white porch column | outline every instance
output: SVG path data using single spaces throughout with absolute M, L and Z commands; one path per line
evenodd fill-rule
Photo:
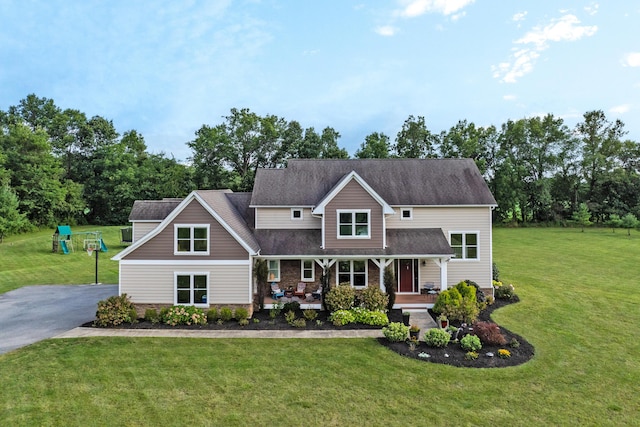
M 371 260 L 379 269 L 379 285 L 381 290 L 386 293 L 386 288 L 384 284 L 384 271 L 393 261 L 393 259 L 389 259 L 383 258 L 379 259 L 371 258 Z
M 447 273 L 448 259 L 441 259 L 440 262 L 440 273 L 441 291 L 446 290 L 447 288 Z

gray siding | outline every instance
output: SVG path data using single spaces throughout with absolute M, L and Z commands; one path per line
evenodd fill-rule
M 303 220 L 291 220 L 291 208 L 256 208 L 256 229 L 320 229 L 322 225 L 321 219 L 312 216 L 310 208 L 303 208 Z
M 132 231 L 133 243 L 139 240 L 154 229 L 160 224 L 160 221 L 155 222 L 132 222 Z
M 205 259 L 220 260 L 248 259 L 248 253 L 199 203 L 194 199 L 180 214 L 157 235 L 140 247 L 136 249 L 124 258 L 128 260 L 167 260 L 171 259 L 188 260 L 201 260 Z M 174 224 L 210 224 L 210 256 L 186 255 L 174 256 Z

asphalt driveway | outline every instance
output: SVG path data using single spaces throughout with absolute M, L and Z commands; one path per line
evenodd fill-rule
M 113 295 L 117 295 L 118 285 L 43 285 L 41 286 L 26 286 L 0 295 L 0 354 L 46 339 L 53 337 L 94 319 L 98 301 L 105 299 Z

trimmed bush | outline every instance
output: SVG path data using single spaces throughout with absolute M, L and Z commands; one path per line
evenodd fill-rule
M 382 292 L 379 288 L 371 286 L 367 286 L 361 293 L 360 298 L 363 307 L 369 310 L 374 311 L 382 311 L 386 309 L 389 302 L 389 296 Z
M 151 324 L 156 324 L 160 322 L 160 316 L 158 312 L 155 308 L 150 308 L 145 310 L 144 319 L 144 320 L 153 323 Z
M 165 315 L 162 318 L 162 322 L 172 326 L 181 325 L 202 325 L 207 323 L 207 318 L 205 313 L 200 309 L 193 306 L 189 306 L 177 305 L 169 308 Z
M 219 312 L 219 318 L 222 322 L 226 322 L 231 320 L 233 317 L 233 311 L 228 307 L 222 307 Z
M 406 340 L 408 336 L 409 332 L 409 327 L 399 322 L 393 322 L 387 326 L 382 329 L 383 334 L 389 341 L 394 342 L 401 342 Z
M 500 331 L 500 329 L 498 325 L 492 322 L 478 322 L 473 325 L 473 330 L 475 335 L 477 335 L 481 342 L 487 345 L 506 345 L 506 339 Z
M 496 299 L 511 300 L 515 295 L 514 287 L 511 284 L 507 285 L 500 282 L 494 281 L 493 284 L 494 290 L 494 294 Z
M 337 310 L 330 315 L 329 319 L 333 324 L 335 326 L 343 326 L 347 324 L 355 322 L 355 317 L 353 313 L 349 310 Z
M 207 311 L 207 318 L 208 322 L 213 323 L 218 320 L 219 316 L 219 314 L 217 308 L 213 307 Z
M 113 296 L 98 302 L 98 306 L 94 323 L 96 326 L 103 327 L 116 326 L 126 322 L 131 323 L 137 321 L 137 315 L 135 312 L 135 307 L 126 294 L 122 294 L 121 296 Z
M 292 302 L 288 302 L 284 303 L 283 308 L 283 310 L 286 314 L 286 312 L 291 311 L 296 312 L 300 310 L 300 303 L 296 301 L 290 301 Z
M 463 350 L 477 352 L 482 348 L 481 340 L 477 336 L 468 334 L 464 336 L 460 341 L 461 346 Z
M 371 310 L 364 308 L 360 307 L 356 307 L 351 310 L 354 316 L 354 322 L 368 325 L 379 326 L 383 326 L 388 324 L 389 322 L 387 314 L 381 310 Z
M 427 345 L 432 347 L 441 348 L 446 347 L 450 340 L 451 336 L 445 330 L 437 328 L 431 328 L 426 332 L 424 336 L 424 340 Z
M 347 283 L 342 283 L 337 286 L 330 289 L 325 296 L 325 303 L 329 312 L 334 312 L 340 310 L 348 310 L 353 307 L 355 299 L 355 290 Z
M 235 309 L 234 316 L 237 321 L 246 320 L 249 318 L 248 310 L 247 309 L 242 307 L 239 307 Z
M 480 310 L 477 301 L 476 294 L 477 290 L 476 286 L 471 285 L 465 281 L 461 281 L 454 288 L 448 289 L 440 293 L 434 305 L 433 310 L 435 314 L 443 314 L 452 320 L 456 320 L 467 323 L 471 323 L 476 320 Z

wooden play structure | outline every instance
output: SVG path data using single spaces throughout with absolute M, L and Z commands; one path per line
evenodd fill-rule
M 108 250 L 103 240 L 101 231 L 95 231 L 79 232 L 73 233 L 70 226 L 66 225 L 58 225 L 52 237 L 52 252 L 61 252 L 64 254 L 68 254 L 74 251 L 74 246 L 79 247 L 81 243 L 83 249 L 89 251 L 98 250 L 102 252 L 107 252 Z

